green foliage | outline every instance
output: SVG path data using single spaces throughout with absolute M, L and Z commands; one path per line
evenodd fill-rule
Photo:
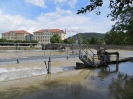
M 77 38 L 79 42 L 83 44 L 105 44 L 105 42 L 104 42 L 104 36 L 105 36 L 105 34 L 101 34 L 101 33 L 79 33 L 71 37 L 70 37 L 64 40 L 64 43 L 67 43 L 67 44 L 77 43 L 75 42 Z M 92 38 L 94 38 L 92 39 Z M 94 40 L 93 40 L 94 39 Z
M 30 45 L 30 48 L 33 49 L 35 47 L 32 45 Z
M 3 38 L 2 39 L 1 37 L 0 42 L 7 42 L 7 40 Z
M 106 44 L 110 44 L 123 45 L 132 45 L 133 44 L 133 40 L 132 35 L 130 35 L 127 33 L 122 32 L 120 31 L 121 32 L 114 31 L 110 31 L 106 33 L 105 36 L 105 40 Z
M 91 38 L 90 40 L 90 44 L 104 44 L 104 40 L 103 39 L 95 38 Z
M 20 40 L 15 40 L 14 43 L 22 43 L 24 41 Z
M 50 42 L 53 43 L 62 43 L 61 37 L 57 34 L 55 34 L 51 37 Z
M 83 42 L 83 36 L 79 33 L 77 34 L 76 34 L 78 41 L 79 44 L 82 44 Z
M 83 40 L 87 40 L 89 38 L 98 38 L 103 39 L 105 35 L 106 34 L 100 33 L 89 33 L 85 32 L 87 33 L 79 33 L 71 37 L 68 38 L 76 38 L 78 34 L 79 35 L 80 35 Z
M 125 31 L 123 32 L 130 34 L 128 35 L 132 35 L 133 31 L 133 6 L 126 6 L 124 10 L 120 12 L 122 13 L 119 13 L 119 17 L 117 19 L 117 23 L 116 21 L 115 26 L 114 24 L 112 30 L 117 31 L 123 31 L 121 32 Z M 118 16 L 116 15 L 112 16 L 115 18 Z
M 14 45 L 14 43 L 25 43 L 20 45 L 21 46 L 27 46 L 31 44 L 24 44 L 27 43 L 38 43 L 38 41 L 34 40 L 29 41 L 23 40 L 25 41 L 19 40 L 7 40 L 2 38 L 1 37 L 0 42 L 4 42 L 3 43 L 2 45 Z M 36 44 L 32 44 L 32 46 L 38 45 Z M 10 43 L 11 44 L 9 44 L 9 43 Z
M 35 40 L 31 40 L 30 43 L 37 43 L 39 42 Z
M 111 9 L 110 15 L 109 13 L 108 16 L 111 15 L 111 16 L 115 15 L 119 15 L 120 12 L 127 6 L 131 5 L 132 4 L 132 0 L 109 0 L 110 4 L 109 2 L 109 9 Z M 102 7 L 102 6 L 104 2 L 103 0 L 90 0 L 90 4 L 85 7 L 82 7 L 79 11 L 78 9 L 77 14 L 81 14 L 93 11 L 97 9 L 96 14 L 99 15 L 100 15 L 101 12 L 100 12 L 99 8 Z
M 63 43 L 68 44 L 73 44 L 74 41 L 73 38 L 67 38 L 69 39 L 65 39 Z

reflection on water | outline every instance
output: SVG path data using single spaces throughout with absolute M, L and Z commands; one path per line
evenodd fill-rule
M 133 76 L 130 76 L 126 74 L 120 73 L 117 75 L 117 78 L 112 78 L 111 83 L 108 88 L 109 90 L 109 94 L 108 95 L 110 99 L 113 99 L 111 98 L 116 99 L 133 99 L 133 87 L 132 89 L 133 83 Z
M 0 99 L 133 99 L 133 87 L 132 89 L 133 83 L 133 71 L 132 73 L 133 67 L 133 63 L 131 62 L 125 62 L 127 63 L 122 63 L 118 65 L 111 65 L 106 68 L 85 69 L 79 70 L 74 70 L 62 72 L 54 74 L 51 74 L 40 76 L 29 78 L 4 82 L 0 82 L 1 89 L 0 90 Z

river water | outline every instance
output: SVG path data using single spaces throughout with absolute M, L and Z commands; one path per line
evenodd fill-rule
M 8 70 L 3 70 L 3 71 L 0 75 L 1 79 L 0 84 L 0 99 L 133 99 L 133 63 L 131 62 L 127 62 L 123 63 L 119 63 L 118 67 L 115 65 L 110 65 L 107 67 L 102 68 L 86 69 L 75 70 L 73 65 L 68 67 L 70 68 L 64 67 L 60 68 L 56 68 L 56 72 L 50 74 L 46 74 L 45 70 L 40 69 L 38 68 L 34 68 L 34 73 L 32 69 L 18 70 L 13 69 L 9 71 L 8 72 L 11 77 L 15 76 L 19 74 L 19 76 L 24 75 L 26 76 L 19 79 L 8 80 L 10 77 L 5 77 L 4 72 L 7 72 L 7 71 Z M 32 74 L 28 72 L 31 72 L 35 74 L 41 73 L 44 75 L 38 76 L 41 74 L 34 76 L 28 76 L 27 77 L 26 73 L 27 72 L 32 75 Z M 4 80 L 1 80 L 3 76 Z
M 8 52 L 1 52 L 0 65 L 0 99 L 133 99 L 133 62 L 131 61 L 123 63 L 111 65 L 107 66 L 109 67 L 97 68 L 89 68 L 76 70 L 75 67 L 76 62 L 80 62 L 75 59 L 78 56 L 75 56 L 68 60 L 61 58 L 64 54 L 62 54 L 62 56 L 55 60 L 53 55 L 52 62 L 52 69 L 51 74 L 47 74 L 47 71 L 44 65 L 44 53 L 43 55 L 41 51 L 35 51 L 29 55 L 28 56 L 29 52 L 17 53 L 16 57 L 15 54 L 11 52 L 7 53 Z M 133 51 L 121 51 L 120 56 L 120 58 L 131 57 L 132 57 L 133 53 Z M 16 59 L 19 58 L 20 62 L 21 63 L 16 65 Z M 32 57 L 28 57 L 31 56 L 32 54 Z

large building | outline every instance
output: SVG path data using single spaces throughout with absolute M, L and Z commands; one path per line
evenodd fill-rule
M 35 31 L 34 34 L 34 40 L 36 40 L 40 43 L 46 43 L 44 44 L 49 43 L 50 43 L 50 39 L 54 34 L 58 34 L 61 38 L 63 41 L 66 37 L 66 33 L 62 30 L 58 29 L 40 29 L 42 30 Z
M 10 31 L 3 33 L 2 34 L 2 38 L 9 40 L 23 40 L 21 41 L 28 40 L 32 40 L 34 38 L 29 36 L 33 35 L 28 32 L 24 30 L 16 30 L 14 31 Z

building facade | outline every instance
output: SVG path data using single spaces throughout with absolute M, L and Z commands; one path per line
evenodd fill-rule
M 61 38 L 61 40 L 64 40 L 66 38 L 66 34 L 63 30 L 57 29 L 43 29 L 36 31 L 32 34 L 34 34 L 34 40 L 38 41 L 40 43 L 46 43 L 44 44 L 50 43 L 50 39 L 54 34 L 58 34 Z
M 9 40 L 23 40 L 21 41 L 27 40 L 27 36 L 31 35 L 33 35 L 28 32 L 24 30 L 16 30 L 14 31 L 10 31 L 3 33 L 2 34 L 2 38 Z M 29 38 L 28 36 L 28 40 L 30 39 L 34 39 L 33 38 Z
M 30 34 L 25 36 L 26 41 L 30 41 L 33 40 L 33 34 Z

